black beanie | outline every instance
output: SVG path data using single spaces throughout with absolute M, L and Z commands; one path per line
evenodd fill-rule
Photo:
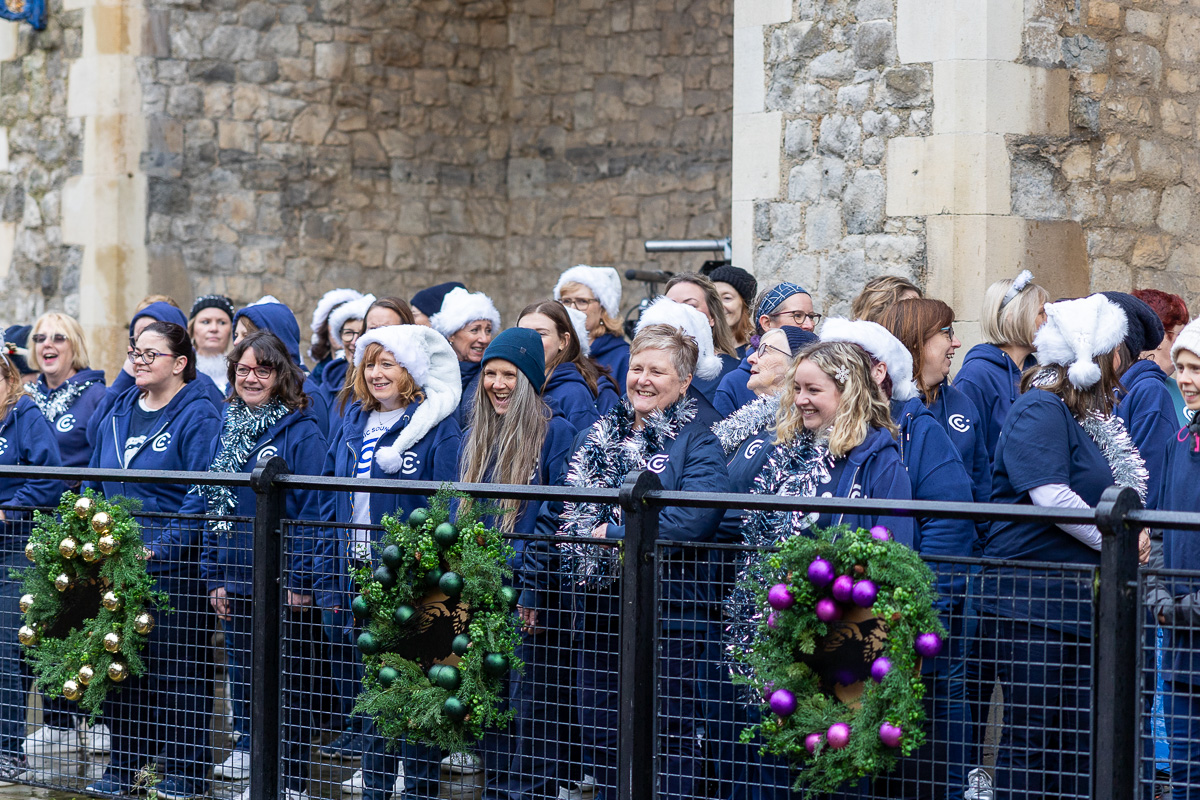
M 745 270 L 741 268 L 729 265 L 724 265 L 713 270 L 708 276 L 714 283 L 721 282 L 731 285 L 742 298 L 747 308 L 752 308 L 757 292 L 757 280 Z
M 1156 349 L 1163 340 L 1165 333 L 1163 324 L 1157 314 L 1147 303 L 1132 295 L 1124 292 L 1106 291 L 1101 294 L 1120 307 L 1127 317 L 1128 329 L 1124 342 L 1135 360 L 1143 352 Z
M 452 281 L 433 286 L 419 291 L 414 295 L 411 301 L 410 305 L 430 318 L 440 312 L 444 298 L 451 291 L 456 288 L 467 288 L 460 282 Z
M 205 295 L 196 299 L 192 307 L 188 316 L 189 320 L 193 319 L 202 311 L 209 308 L 216 308 L 221 310 L 227 314 L 232 322 L 234 314 L 234 307 L 230 298 L 220 295 L 212 294 L 214 295 Z

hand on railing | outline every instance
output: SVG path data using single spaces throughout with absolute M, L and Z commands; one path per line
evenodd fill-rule
M 303 607 L 311 607 L 313 604 L 313 596 L 310 594 L 301 594 L 288 590 L 286 601 L 289 606 L 298 608 Z
M 1144 565 L 1149 563 L 1151 552 L 1151 539 L 1147 530 L 1143 529 L 1139 534 L 1139 545 L 1138 549 L 1139 557 L 1139 563 Z
M 595 538 L 607 538 L 608 523 L 605 523 L 598 526 L 591 531 L 591 536 Z
M 220 587 L 209 592 L 210 602 L 220 620 L 227 621 L 231 619 L 229 611 L 229 605 L 225 588 Z
M 517 610 L 525 632 L 531 635 L 535 635 L 541 632 L 541 629 L 537 627 L 537 610 L 532 608 L 527 608 L 518 606 Z

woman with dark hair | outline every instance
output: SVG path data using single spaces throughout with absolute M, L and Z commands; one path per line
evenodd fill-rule
M 737 368 L 740 360 L 737 351 L 737 346 L 725 316 L 724 308 L 715 286 L 710 279 L 697 273 L 684 273 L 673 276 L 666 285 L 665 296 L 677 302 L 690 306 L 703 314 L 712 330 L 714 348 L 721 363 L 721 370 L 717 377 L 710 380 L 696 379 L 697 389 L 711 400 L 723 377 Z
M 619 274 L 614 268 L 577 265 L 563 271 L 554 288 L 553 297 L 566 307 L 584 313 L 586 330 L 590 341 L 590 356 L 599 365 L 607 368 L 611 373 L 619 395 L 624 396 L 629 359 L 629 349 L 620 320 L 622 285 Z
M 111 760 L 102 777 L 87 787 L 89 793 L 111 796 L 129 794 L 142 767 L 158 758 L 164 779 L 155 789 L 164 800 L 184 800 L 204 793 L 209 761 L 207 713 L 212 690 L 206 594 L 199 572 L 201 532 L 196 524 L 177 518 L 188 490 L 187 485 L 110 481 L 90 485 L 109 497 L 120 495 L 139 501 L 144 514 L 168 514 L 176 519 L 141 516 L 148 571 L 155 577 L 157 590 L 166 593 L 173 613 L 159 615 L 144 654 L 147 670 L 144 676 L 130 679 L 106 702 L 105 719 L 112 731 Z M 169 322 L 152 322 L 141 330 L 129 353 L 137 384 L 117 397 L 108 416 L 99 422 L 91 463 L 92 468 L 207 471 L 213 442 L 220 428 L 220 415 L 197 379 L 194 351 L 185 326 Z
M 1171 350 L 1178 335 L 1190 321 L 1190 314 L 1184 301 L 1180 296 L 1153 289 L 1135 290 L 1132 295 L 1146 303 L 1158 316 L 1164 328 L 1164 338 L 1156 349 L 1143 354 L 1143 358 L 1151 359 L 1169 377 L 1174 376 L 1176 368 L 1171 356 Z M 1176 415 L 1178 426 L 1183 427 L 1189 424 L 1191 415 L 1177 382 L 1169 379 L 1165 384 L 1171 396 Z
M 490 298 L 481 292 L 472 293 L 463 288 L 454 288 L 445 294 L 439 311 L 430 317 L 428 324 L 448 340 L 459 360 L 461 387 L 461 404 L 456 414 L 456 419 L 462 427 L 470 415 L 470 407 L 476 395 L 475 385 L 478 381 L 479 365 L 487 346 L 500 329 L 500 316 Z
M 310 376 L 320 383 L 324 383 L 323 374 L 325 369 L 338 355 L 342 349 L 341 342 L 330 330 L 328 323 L 329 316 L 338 307 L 363 295 L 354 289 L 334 289 L 327 292 L 322 296 L 313 312 L 310 325 L 311 335 L 308 356 L 315 362 Z
M 726 320 L 736 345 L 739 359 L 748 356 L 750 341 L 755 334 L 754 303 L 757 292 L 757 281 L 746 270 L 730 265 L 719 266 L 707 275 L 713 283 L 724 309 Z
M 559 301 L 546 300 L 526 306 L 519 315 L 517 326 L 535 331 L 540 337 L 545 361 L 546 381 L 543 394 L 552 407 L 578 431 L 588 427 L 619 403 L 619 398 L 600 370 L 586 355 L 581 346 L 579 333 L 573 326 L 567 310 Z
M 193 304 L 189 314 L 188 331 L 196 351 L 198 371 L 212 379 L 223 393 L 228 387 L 226 372 L 227 364 L 226 359 L 232 340 L 234 307 L 232 302 L 227 296 L 213 294 L 199 297 Z

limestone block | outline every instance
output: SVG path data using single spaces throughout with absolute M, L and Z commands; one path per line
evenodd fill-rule
M 1020 57 L 1025 4 L 1009 0 L 897 0 L 897 50 L 901 63 L 920 63 L 959 59 L 1015 61 Z
M 783 23 L 792 19 L 792 0 L 734 0 L 734 28 L 755 27 Z
M 763 27 L 752 27 L 734 28 L 734 79 L 733 102 L 734 114 L 761 113 L 765 108 L 765 72 Z
M 17 230 L 17 222 L 0 222 L 0 280 L 8 277 L 13 255 Z
M 752 254 L 754 250 L 754 202 L 750 200 L 740 200 L 731 202 L 732 263 L 745 266 L 753 263 Z M 746 267 L 752 272 L 752 268 Z
M 131 93 L 125 96 L 138 96 L 130 91 L 135 89 L 136 73 L 131 57 L 116 55 L 100 55 L 89 58 L 76 60 L 71 63 L 68 76 L 68 88 L 67 109 L 68 116 L 79 117 L 116 114 L 121 111 L 121 98 L 123 91 Z
M 1007 133 L 1029 135 L 1067 136 L 1069 124 L 1069 71 L 1061 69 L 1047 69 L 1006 62 L 957 60 L 933 63 L 933 89 L 936 100 L 932 116 L 934 133 Z
M 19 42 L 19 30 L 18 23 L 6 21 L 0 21 L 0 61 L 9 61 L 16 58 L 18 54 Z
M 781 183 L 781 143 L 783 128 L 783 120 L 781 112 L 769 112 L 759 114 L 733 115 L 733 147 L 734 159 L 732 179 L 732 200 L 774 199 L 780 195 Z
M 995 134 L 950 134 L 925 137 L 895 137 L 888 142 L 887 216 L 920 216 L 942 214 L 1008 214 L 1011 209 L 1009 156 L 1003 135 Z
M 1185 12 L 1173 14 L 1169 17 L 1166 45 L 1167 54 L 1170 58 L 1184 62 L 1193 62 L 1200 58 L 1200 19 Z
M 6 172 L 9 168 L 9 155 L 8 132 L 8 128 L 0 128 L 0 172 Z

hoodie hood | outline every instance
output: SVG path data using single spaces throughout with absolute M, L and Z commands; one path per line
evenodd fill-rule
M 69 378 L 51 393 L 48 389 L 44 375 L 39 376 L 38 383 L 42 390 L 52 394 L 60 390 L 69 384 L 80 384 L 90 382 L 98 382 L 103 385 L 105 381 L 105 372 L 89 368 L 85 368 L 80 370 L 74 375 Z
M 134 315 L 129 324 L 129 336 L 133 337 L 136 321 L 144 317 L 148 317 L 157 321 L 174 323 L 186 329 L 188 325 L 188 321 L 183 311 L 167 302 L 156 302 L 149 305 Z
M 880 428 L 870 428 L 863 442 L 849 453 L 847 458 L 848 464 L 857 467 L 864 465 L 880 452 L 888 448 L 898 447 L 896 441 L 886 429 Z
M 280 303 L 267 302 L 244 307 L 236 313 L 233 322 L 235 327 L 240 318 L 245 317 L 259 329 L 269 331 L 281 339 L 295 363 L 302 366 L 299 346 L 300 338 L 300 330 L 294 314 L 289 307 Z
M 569 384 L 576 384 L 580 386 L 591 396 L 591 391 L 577 365 L 571 362 L 565 362 L 558 365 L 547 379 L 544 392 L 548 392 L 554 389 L 558 389 Z

